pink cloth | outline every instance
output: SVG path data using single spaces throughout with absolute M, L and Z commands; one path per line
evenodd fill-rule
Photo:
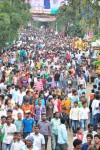
M 37 82 L 39 81 L 35 82 L 34 87 L 39 91 L 43 90 L 43 83 L 41 81 Z

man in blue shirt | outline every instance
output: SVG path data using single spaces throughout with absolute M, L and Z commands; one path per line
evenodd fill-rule
M 23 138 L 26 138 L 26 136 L 33 132 L 34 128 L 34 120 L 35 119 L 31 118 L 31 114 L 30 110 L 27 110 L 25 113 L 25 117 L 22 122 L 22 127 L 20 131 L 22 132 L 23 130 Z
M 87 138 L 86 136 L 87 140 L 87 143 L 84 143 L 82 146 L 82 150 L 88 150 L 88 147 L 93 144 L 92 143 L 93 138 L 92 134 L 87 134 Z
M 68 150 L 68 139 L 67 132 L 65 124 L 65 120 L 63 117 L 61 120 L 61 125 L 59 126 L 58 135 L 58 144 L 59 150 Z

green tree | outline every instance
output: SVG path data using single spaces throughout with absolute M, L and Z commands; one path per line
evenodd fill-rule
M 1 3 L 0 4 L 0 44 L 2 47 L 6 45 L 6 43 L 7 43 L 16 39 L 18 35 L 18 32 L 21 26 L 25 26 L 26 27 L 28 23 L 31 19 L 30 9 L 30 5 L 24 2 L 24 0 L 5 0 Z
M 68 1 L 68 5 L 65 5 L 60 8 L 58 12 L 57 20 L 59 23 L 59 24 L 61 27 L 61 29 L 63 25 L 64 26 L 67 28 L 65 29 L 67 34 L 75 36 L 73 35 L 80 35 L 81 37 L 91 29 L 93 30 L 95 34 L 98 32 L 98 26 L 99 22 L 97 21 L 100 19 L 98 19 L 100 15 L 100 11 L 99 11 L 100 9 L 98 5 L 98 1 L 100 0 L 95 0 L 93 4 L 93 1 L 91 0 L 66 0 Z M 92 12 L 90 12 L 91 11 L 87 9 L 88 7 L 88 5 L 90 9 L 91 7 Z M 82 13 L 85 12 L 85 15 Z M 92 14 L 90 16 L 89 12 L 90 13 Z M 88 16 L 90 17 L 85 17 Z

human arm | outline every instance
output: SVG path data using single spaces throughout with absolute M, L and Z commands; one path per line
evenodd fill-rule
M 22 132 L 24 128 L 24 118 L 22 122 L 22 127 L 21 127 L 20 131 L 22 134 Z
M 69 118 L 72 119 L 72 110 L 71 108 Z
M 45 140 L 43 135 L 42 134 L 41 141 L 41 147 L 42 149 L 40 150 L 45 150 Z
M 48 127 L 51 138 L 52 138 L 52 132 L 51 125 L 50 122 Z
M 20 132 L 21 134 L 24 128 L 24 125 L 23 124 L 20 130 Z
M 32 130 L 34 133 L 34 118 L 33 120 Z
M 42 150 L 45 150 L 45 144 L 42 144 Z

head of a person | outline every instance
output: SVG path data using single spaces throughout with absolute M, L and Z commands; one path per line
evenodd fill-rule
M 78 106 L 78 102 L 76 100 L 74 103 L 74 107 L 77 107 Z
M 81 150 L 82 145 L 82 141 L 78 139 L 76 139 L 73 141 L 73 145 L 75 149 L 76 150 Z
M 81 86 L 80 84 L 80 89 L 83 89 L 84 88 L 83 83 Z
M 7 92 L 7 89 L 4 89 L 4 93 L 6 96 Z
M 73 89 L 72 94 L 76 96 L 77 91 L 75 89 L 74 91 Z
M 9 126 L 12 122 L 12 118 L 9 116 L 7 116 L 7 121 L 6 121 Z
M 8 94 L 7 96 L 8 100 L 11 100 L 12 98 L 12 94 Z
M 88 126 L 88 132 L 91 133 L 93 132 L 93 124 L 89 123 Z
M 52 102 L 53 100 L 53 98 L 51 96 L 49 99 L 48 97 L 48 102 Z
M 99 92 L 96 92 L 95 97 L 96 100 L 100 100 L 100 96 Z
M 13 84 L 11 86 L 13 90 L 15 87 L 15 85 Z
M 27 136 L 25 139 L 26 146 L 30 148 L 32 148 L 34 139 L 33 138 L 32 136 Z
M 15 108 L 17 111 L 20 107 L 18 103 L 15 104 Z
M 39 127 L 37 126 L 35 126 L 34 129 L 35 134 L 38 134 L 39 132 Z
M 94 134 L 94 144 L 99 144 L 100 142 L 100 135 L 96 134 L 95 136 Z
M 57 97 L 57 95 L 55 93 L 53 96 L 53 99 L 56 99 Z
M 17 115 L 18 120 L 22 120 L 22 115 L 23 114 L 19 113 Z
M 100 79 L 100 74 L 98 74 L 98 79 Z
M 19 87 L 18 85 L 15 85 L 15 90 L 18 91 Z
M 42 104 L 42 100 L 40 98 L 38 101 L 38 105 L 41 106 Z
M 7 90 L 9 91 L 11 87 L 10 85 L 7 85 Z
M 59 117 L 59 112 L 55 112 L 55 115 L 54 115 L 57 120 Z
M 30 110 L 26 110 L 28 111 L 25 111 L 25 117 L 28 118 L 32 115 L 31 114 Z
M 6 116 L 1 116 L 1 121 L 2 123 L 6 123 Z
M 88 107 L 87 106 L 87 102 L 86 101 L 82 102 L 83 109 L 84 108 Z
M 99 134 L 100 136 L 100 127 L 97 127 L 97 134 Z
M 97 87 L 97 85 L 95 83 L 93 86 L 93 89 L 96 89 Z
M 47 117 L 46 119 L 46 114 L 44 112 L 42 115 L 42 121 L 46 121 Z
M 10 109 L 8 109 L 7 112 L 7 116 L 12 117 L 12 112 L 14 112 Z
M 17 140 L 20 141 L 21 139 L 21 133 L 19 131 L 17 134 Z
M 81 102 L 84 102 L 85 100 L 85 96 L 81 96 L 80 99 Z
M 27 97 L 24 102 L 25 105 L 29 105 L 29 99 Z
M 44 97 L 43 93 L 40 93 L 39 96 L 39 98 L 43 98 Z
M 4 99 L 4 95 L 2 93 L 0 96 L 0 101 L 3 101 Z
M 86 139 L 87 137 L 87 143 L 91 143 L 93 139 L 93 135 L 91 134 L 87 134 Z
M 87 97 L 86 96 L 85 92 L 82 92 L 81 96 Z
M 30 90 L 27 90 L 26 93 L 27 96 L 30 96 L 31 94 Z
M 65 124 L 65 118 L 61 118 L 60 122 L 61 120 L 61 124 Z
M 21 87 L 19 88 L 20 92 L 23 92 L 23 87 Z
M 14 141 L 18 139 L 17 138 L 18 132 L 14 132 L 13 137 L 13 139 Z
M 77 129 L 77 133 L 79 134 L 83 134 L 81 133 L 83 132 L 81 127 L 78 127 Z

